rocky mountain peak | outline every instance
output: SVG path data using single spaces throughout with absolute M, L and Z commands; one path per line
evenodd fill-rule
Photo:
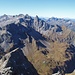
M 31 15 L 30 17 L 27 13 L 24 18 L 27 19 L 31 19 Z
M 40 18 L 36 15 L 37 16 L 33 19 L 36 21 L 40 20 L 38 19 Z
M 0 17 L 0 21 L 5 21 L 10 19 L 10 16 L 5 14 L 1 16 Z

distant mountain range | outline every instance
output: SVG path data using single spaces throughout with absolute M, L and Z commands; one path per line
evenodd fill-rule
M 48 19 L 43 18 L 39 18 L 36 14 L 36 17 L 32 17 L 27 14 L 25 15 L 21 14 L 17 15 L 8 15 L 4 14 L 3 16 L 0 16 L 0 74 L 3 75 L 55 75 L 65 75 L 73 73 L 73 72 L 75 68 L 75 63 L 74 65 L 75 59 L 75 21 L 72 19 L 57 18 L 53 17 Z M 56 74 L 57 73 L 59 74 Z

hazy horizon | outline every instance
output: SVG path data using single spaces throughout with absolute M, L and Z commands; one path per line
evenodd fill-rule
M 0 0 L 0 15 L 6 14 L 9 15 L 13 15 L 24 14 L 28 14 L 32 16 L 36 16 L 37 15 L 41 17 L 49 17 L 50 19 L 50 17 L 65 18 L 73 18 L 74 20 L 75 16 L 74 13 L 75 15 L 75 9 L 74 11 L 75 3 L 74 5 L 75 1 L 73 0 Z

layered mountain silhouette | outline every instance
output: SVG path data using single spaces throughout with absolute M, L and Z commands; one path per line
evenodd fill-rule
M 69 19 L 70 20 L 58 18 L 51 17 L 53 18 L 45 19 L 39 18 L 38 16 L 34 17 L 29 16 L 28 14 L 24 15 L 22 14 L 18 15 L 14 15 L 14 16 L 4 14 L 3 16 L 0 16 L 0 75 L 50 75 L 54 74 L 57 75 L 65 75 L 73 73 L 73 72 L 75 68 L 75 63 L 74 65 L 75 59 L 75 31 L 74 26 L 75 28 L 75 22 Z M 59 74 L 56 74 L 57 73 Z

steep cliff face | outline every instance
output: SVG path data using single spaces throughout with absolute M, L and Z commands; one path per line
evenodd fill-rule
M 68 73 L 72 73 L 73 72 L 75 68 L 75 63 L 74 65 L 75 59 L 75 32 L 74 32 L 65 26 L 63 25 L 59 26 L 61 25 L 55 24 L 53 25 L 49 23 L 51 21 L 56 22 L 54 21 L 58 21 L 58 19 L 52 18 L 55 20 L 45 21 L 41 19 L 37 16 L 35 18 L 30 16 L 27 13 L 25 16 L 22 14 L 19 15 L 13 16 L 9 16 L 5 15 L 0 17 L 0 71 L 1 75 L 51 75 L 58 72 L 59 74 L 64 75 Z

